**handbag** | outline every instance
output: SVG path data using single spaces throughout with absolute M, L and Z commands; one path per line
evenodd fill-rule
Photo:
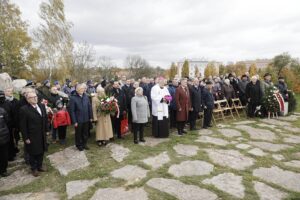
M 128 121 L 128 117 L 125 115 L 123 119 L 121 121 L 121 135 L 125 135 L 128 131 L 129 133 Z

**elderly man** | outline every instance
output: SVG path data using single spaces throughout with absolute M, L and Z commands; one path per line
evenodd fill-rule
M 22 134 L 25 145 L 26 151 L 29 156 L 29 161 L 31 168 L 33 177 L 39 176 L 39 172 L 44 172 L 47 170 L 43 166 L 43 159 L 44 153 L 47 149 L 46 138 L 46 134 L 49 130 L 47 114 L 45 106 L 42 104 L 38 103 L 38 98 L 36 92 L 28 92 L 26 95 L 26 99 L 28 103 L 20 108 L 20 130 Z
M 70 115 L 75 128 L 75 144 L 79 151 L 88 150 L 87 141 L 89 133 L 89 124 L 92 120 L 93 119 L 92 110 L 91 104 L 89 98 L 85 93 L 86 89 L 86 85 L 84 84 L 78 84 L 76 88 L 76 93 L 70 97 Z
M 200 87 L 200 83 L 198 79 L 199 78 L 195 78 L 193 82 L 193 85 L 190 90 L 191 102 L 192 107 L 193 109 L 190 113 L 190 130 L 198 130 L 196 127 L 196 121 L 200 111 L 201 113 L 202 111 L 202 91 Z
M 245 92 L 247 100 L 248 100 L 248 116 L 250 117 L 254 117 L 254 114 L 257 106 L 260 105 L 263 94 L 260 84 L 258 81 L 257 76 L 252 76 L 251 80 L 252 81 L 247 84 Z
M 188 120 L 189 116 L 189 111 L 192 111 L 189 89 L 187 83 L 187 79 L 182 79 L 181 82 L 180 86 L 176 89 L 175 98 L 177 111 L 176 109 L 176 116 L 177 124 L 178 134 L 181 135 L 184 133 L 187 133 L 184 129 L 186 121 Z
M 170 96 L 170 94 L 168 90 L 165 86 L 165 80 L 162 76 L 157 79 L 158 83 L 151 89 L 152 110 L 152 114 L 153 118 L 152 123 L 152 133 L 154 137 L 163 138 L 165 138 L 169 136 L 169 132 L 168 119 L 169 115 L 168 108 L 169 101 L 166 96 Z

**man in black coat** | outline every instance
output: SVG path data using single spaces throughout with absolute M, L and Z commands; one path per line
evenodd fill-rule
M 0 108 L 0 176 L 4 177 L 8 176 L 7 169 L 8 163 L 9 145 L 10 134 L 7 125 L 8 124 L 10 120 L 6 111 L 2 108 Z
M 206 129 L 209 127 L 213 127 L 211 125 L 212 114 L 214 107 L 214 98 L 212 92 L 213 83 L 211 81 L 207 81 L 209 82 L 206 82 L 206 86 L 203 90 L 202 95 L 202 102 L 204 110 L 204 115 L 203 128 Z
M 5 94 L 1 89 L 0 94 L 0 107 L 1 107 L 6 111 L 9 118 L 10 119 L 11 119 L 7 125 L 9 130 L 10 135 L 9 148 L 8 160 L 11 161 L 12 161 L 15 159 L 16 155 L 16 148 L 14 140 L 14 131 L 15 127 L 14 123 L 15 121 L 13 120 L 15 116 L 16 112 L 15 114 L 12 103 L 7 100 L 6 99 Z
M 254 117 L 255 112 L 257 105 L 258 107 L 261 103 L 261 101 L 263 94 L 259 81 L 258 81 L 256 76 L 254 76 L 251 78 L 251 82 L 250 82 L 247 84 L 245 93 L 248 101 L 248 116 L 250 117 Z
M 49 130 L 47 113 L 44 105 L 39 103 L 38 102 L 38 98 L 36 92 L 30 92 L 26 94 L 26 98 L 28 103 L 20 108 L 20 130 L 22 134 L 23 139 L 25 142 L 26 150 L 29 155 L 29 160 L 33 176 L 39 176 L 39 172 L 44 172 L 47 170 L 43 166 L 43 160 L 44 152 L 47 150 L 46 135 Z
M 85 94 L 86 86 L 85 84 L 78 84 L 76 87 L 76 93 L 70 97 L 70 115 L 73 125 L 74 123 L 75 129 L 75 144 L 79 151 L 88 150 L 89 150 L 89 147 L 87 147 L 87 142 L 89 134 L 90 121 L 91 123 L 92 121 L 92 107 L 88 96 Z
M 190 91 L 191 102 L 193 110 L 191 111 L 190 112 L 190 130 L 198 130 L 196 127 L 196 121 L 199 114 L 202 110 L 202 96 L 201 94 L 202 92 L 200 87 L 198 78 L 195 78 L 193 81 L 193 85 L 191 86 Z
M 123 90 L 120 89 L 120 85 L 119 82 L 115 81 L 113 85 L 112 93 L 111 94 L 117 99 L 119 108 L 119 116 L 116 115 L 112 117 L 112 123 L 114 134 L 117 135 L 118 138 L 120 139 L 124 138 L 121 135 L 121 120 L 122 120 L 124 116 L 126 116 L 127 109 L 126 104 L 127 106 L 126 99 L 125 95 L 123 91 Z

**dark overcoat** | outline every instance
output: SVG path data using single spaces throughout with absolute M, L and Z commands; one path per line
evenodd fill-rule
M 42 104 L 38 104 L 39 107 L 42 113 L 42 115 L 40 115 L 38 111 L 31 105 L 30 104 L 26 104 L 20 108 L 20 130 L 22 134 L 24 142 L 28 139 L 29 139 L 31 143 L 30 144 L 26 144 L 25 143 L 27 152 L 32 155 L 36 155 L 44 153 L 47 149 L 46 132 L 49 132 L 48 119 L 45 106 Z
M 193 110 L 193 111 L 197 112 L 201 112 L 202 110 L 202 93 L 201 95 L 202 91 L 201 89 L 198 85 L 198 87 L 192 86 L 190 89 L 191 102 Z
M 188 88 L 184 88 L 181 86 L 180 86 L 176 89 L 175 98 L 177 111 L 176 116 L 176 120 L 179 121 L 187 121 L 188 119 L 189 111 L 191 108 L 191 104 L 189 90 Z

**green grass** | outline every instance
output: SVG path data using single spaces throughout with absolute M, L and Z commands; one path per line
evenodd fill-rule
M 245 170 L 240 171 L 229 168 L 216 165 L 212 174 L 204 176 L 183 177 L 179 178 L 174 177 L 168 173 L 168 169 L 171 165 L 179 163 L 186 160 L 201 160 L 213 163 L 204 151 L 200 150 L 196 156 L 190 157 L 180 156 L 173 150 L 173 146 L 179 143 L 184 144 L 191 144 L 199 146 L 200 149 L 208 148 L 229 149 L 235 149 L 234 145 L 229 145 L 222 147 L 195 142 L 198 137 L 197 132 L 191 132 L 183 137 L 179 137 L 173 134 L 170 136 L 171 140 L 160 144 L 154 147 L 149 147 L 133 144 L 132 134 L 128 135 L 125 140 L 116 140 L 115 143 L 121 144 L 131 150 L 130 154 L 123 162 L 119 163 L 111 158 L 109 148 L 97 146 L 94 140 L 94 132 L 89 140 L 90 151 L 85 151 L 91 166 L 71 172 L 68 176 L 61 176 L 57 170 L 50 165 L 49 160 L 45 158 L 45 162 L 49 169 L 49 172 L 43 174 L 41 178 L 28 185 L 18 187 L 11 190 L 0 192 L 1 196 L 6 194 L 31 192 L 50 191 L 57 192 L 61 199 L 67 199 L 66 188 L 66 183 L 70 181 L 82 179 L 92 179 L 100 177 L 101 180 L 84 193 L 74 198 L 83 200 L 91 198 L 97 189 L 109 187 L 123 187 L 126 183 L 124 180 L 112 178 L 110 172 L 129 164 L 136 165 L 149 170 L 147 177 L 132 185 L 126 186 L 129 189 L 135 187 L 144 187 L 148 194 L 150 199 L 155 200 L 173 200 L 175 198 L 167 194 L 151 188 L 144 184 L 152 178 L 159 177 L 176 179 L 182 181 L 183 183 L 196 185 L 202 188 L 208 189 L 218 195 L 221 199 L 228 200 L 236 199 L 234 197 L 217 189 L 210 185 L 201 184 L 205 178 L 210 178 L 221 173 L 227 172 L 231 172 L 237 175 L 243 176 L 243 183 L 246 189 L 244 199 L 249 200 L 255 200 L 259 198 L 254 189 L 252 181 L 264 181 L 252 176 L 252 171 L 259 167 L 270 167 L 274 165 L 286 170 L 291 170 L 300 173 L 300 169 L 291 168 L 284 165 L 279 161 L 274 160 L 271 155 L 261 158 L 248 154 L 246 150 L 240 150 L 242 154 L 256 159 L 255 165 Z M 146 158 L 157 155 L 163 151 L 167 151 L 171 161 L 159 169 L 154 170 L 140 161 Z M 293 159 L 292 154 L 296 152 L 300 152 L 300 145 L 294 145 L 295 148 L 279 152 L 289 160 Z M 291 192 L 274 184 L 267 183 L 268 185 L 286 192 L 290 194 L 289 199 L 300 197 L 300 193 Z M 67 146 L 74 146 L 74 132 L 73 128 L 69 128 L 67 139 Z M 48 155 L 61 150 L 66 147 L 57 144 L 50 144 Z M 216 127 L 213 127 L 214 136 L 227 140 L 229 139 L 219 134 Z M 300 128 L 300 120 L 292 123 L 296 126 Z M 246 133 L 241 131 L 244 138 L 249 139 L 249 137 Z M 150 129 L 146 128 L 146 135 L 150 136 Z M 297 112 L 300 112 L 300 103 L 298 103 Z M 274 143 L 283 143 L 281 138 Z M 298 102 L 300 102 L 300 95 L 297 95 Z M 233 121 L 229 121 L 225 124 L 229 124 Z

